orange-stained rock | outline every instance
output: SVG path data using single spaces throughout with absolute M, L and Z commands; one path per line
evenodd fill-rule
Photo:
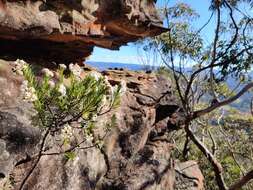
M 159 18 L 155 8 L 153 0 L 61 0 L 0 0 L 0 56 L 5 56 L 31 59 L 40 59 L 58 62 L 63 62 L 68 63 L 72 61 L 81 61 L 91 54 L 95 46 L 111 49 L 118 49 L 121 45 L 125 45 L 129 42 L 133 42 L 144 37 L 157 35 L 165 31 L 162 27 L 162 22 Z

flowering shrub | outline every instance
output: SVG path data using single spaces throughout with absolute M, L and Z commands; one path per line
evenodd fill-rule
M 28 86 L 28 81 L 24 80 L 26 81 L 23 81 L 23 83 L 21 87 L 21 91 L 23 92 L 24 98 L 26 100 L 31 102 L 35 102 L 37 99 L 36 91 L 35 91 L 34 87 Z
M 82 142 L 90 142 L 95 141 L 92 132 L 97 116 L 104 114 L 108 112 L 120 103 L 120 96 L 122 92 L 120 86 L 112 87 L 106 79 L 101 75 L 93 73 L 83 78 L 81 77 L 82 69 L 80 66 L 71 64 L 68 71 L 66 65 L 59 65 L 59 68 L 57 72 L 53 72 L 46 68 L 42 70 L 43 78 L 36 78 L 30 66 L 22 60 L 16 61 L 15 70 L 18 74 L 22 74 L 25 79 L 21 87 L 22 89 L 24 100 L 33 103 L 36 113 L 33 119 L 34 123 L 47 131 L 49 135 L 59 134 L 62 139 L 63 143 L 69 145 L 74 134 L 74 129 L 82 130 L 84 135 L 85 140 Z M 72 160 L 74 155 L 73 151 L 66 151 L 66 157 Z M 102 147 L 101 139 L 97 139 L 95 143 L 97 143 L 97 147 Z M 115 123 L 115 117 L 113 117 L 111 124 L 106 124 L 105 128 L 108 129 L 108 127 Z M 81 143 L 77 143 L 79 147 Z

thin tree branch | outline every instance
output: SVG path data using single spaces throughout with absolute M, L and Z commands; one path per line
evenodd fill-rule
M 21 186 L 20 184 L 19 190 L 22 190 L 26 182 L 32 174 L 34 170 L 37 166 L 42 156 L 42 154 L 44 147 L 46 143 L 46 140 L 48 136 L 50 133 L 50 129 L 49 127 L 46 131 L 46 132 L 43 137 L 39 152 L 38 157 L 35 162 L 34 164 L 26 176 L 22 181 Z
M 216 109 L 229 104 L 233 102 L 239 98 L 250 89 L 253 87 L 253 82 L 252 82 L 248 84 L 245 87 L 235 95 L 228 99 L 221 102 L 218 102 L 207 108 L 202 110 L 196 111 L 193 113 L 192 118 L 193 119 L 197 118 L 201 116 L 211 112 Z
M 208 130 L 207 128 L 208 132 L 208 133 L 211 139 L 213 145 L 212 148 L 212 154 L 215 156 L 217 148 L 217 144 L 209 128 Z
M 216 27 L 214 40 L 212 56 L 212 60 L 210 66 L 211 64 L 210 73 L 210 83 L 211 91 L 213 98 L 215 98 L 217 101 L 218 99 L 215 92 L 214 85 L 214 75 L 213 68 L 214 70 L 213 64 L 215 63 L 216 59 L 217 50 L 217 46 L 219 39 L 220 28 L 221 20 L 221 14 L 220 7 L 218 7 L 217 10 L 217 27 Z
M 179 82 L 178 77 L 175 71 L 174 58 L 172 45 L 172 41 L 171 30 L 169 20 L 168 11 L 166 6 L 165 10 L 165 14 L 167 22 L 169 29 L 168 33 L 169 35 L 169 42 L 170 46 L 169 49 L 170 55 L 170 59 L 172 66 L 173 75 L 175 80 L 176 86 L 181 100 L 183 104 L 183 106 L 184 108 L 186 104 L 187 105 L 184 99 L 183 98 L 183 97 L 180 86 Z

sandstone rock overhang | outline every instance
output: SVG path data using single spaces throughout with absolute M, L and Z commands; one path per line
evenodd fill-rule
M 162 22 L 155 7 L 155 0 L 0 0 L 0 56 L 3 57 L 30 59 L 36 58 L 37 60 L 41 59 L 51 61 L 56 61 L 68 63 L 74 61 L 82 61 L 92 53 L 94 46 L 96 46 L 115 50 L 129 42 L 133 42 L 141 38 L 158 35 L 167 30 L 162 27 Z

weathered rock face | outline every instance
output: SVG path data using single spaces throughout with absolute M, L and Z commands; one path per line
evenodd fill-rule
M 174 130 L 180 120 L 175 118 L 175 114 L 179 109 L 170 81 L 162 77 L 151 74 L 114 70 L 102 72 L 103 75 L 108 77 L 109 82 L 113 85 L 117 84 L 121 81 L 125 81 L 127 89 L 121 100 L 121 105 L 116 110 L 98 118 L 97 127 L 94 133 L 95 136 L 104 136 L 104 132 L 103 127 L 113 114 L 116 114 L 117 120 L 116 125 L 109 133 L 104 140 L 104 149 L 99 149 L 95 147 L 89 148 L 84 148 L 91 146 L 92 142 L 88 141 L 83 144 L 77 152 L 77 157 L 73 160 L 67 160 L 63 154 L 51 154 L 59 151 L 59 145 L 57 141 L 57 136 L 48 139 L 46 149 L 38 165 L 28 180 L 24 188 L 28 190 L 56 190 L 60 189 L 64 190 L 91 190 L 95 189 L 102 190 L 175 190 L 199 190 L 203 189 L 203 177 L 196 163 L 192 161 L 181 163 L 174 161 L 170 154 L 174 146 L 167 137 L 171 130 Z M 0 62 L 0 103 L 0 150 L 2 153 L 0 159 L 0 177 L 5 177 L 11 174 L 12 181 L 15 186 L 9 189 L 18 189 L 21 182 L 27 174 L 33 165 L 34 157 L 38 152 L 39 140 L 42 135 L 41 131 L 31 125 L 30 119 L 32 112 L 26 111 L 32 108 L 29 104 L 24 104 L 20 96 L 20 87 L 22 78 L 15 75 L 12 71 L 11 62 Z M 0 189 L 2 188 L 5 181 L 0 179 Z M 76 133 L 77 138 L 81 138 L 80 134 Z
M 180 107 L 176 100 L 171 83 L 168 79 L 151 73 L 122 71 L 118 70 L 103 71 L 101 74 L 107 77 L 111 87 L 122 82 L 126 83 L 126 91 L 121 98 L 121 105 L 115 110 L 97 118 L 93 141 L 85 139 L 82 132 L 74 129 L 70 145 L 83 141 L 80 146 L 76 146 L 76 157 L 72 160 L 67 158 L 62 149 L 63 145 L 61 134 L 50 134 L 48 138 L 43 139 L 45 130 L 37 128 L 31 120 L 34 111 L 31 104 L 23 101 L 21 94 L 21 85 L 24 79 L 13 72 L 13 62 L 0 60 L 0 189 L 11 190 L 19 189 L 23 181 L 35 165 L 39 152 L 44 153 L 26 182 L 22 190 L 137 190 L 203 190 L 203 177 L 196 163 L 192 161 L 181 163 L 172 159 L 171 154 L 174 144 L 167 138 L 171 131 L 178 129 L 182 118 L 180 114 Z M 154 0 L 0 0 L 0 56 L 6 59 L 24 58 L 37 65 L 42 62 L 52 66 L 47 62 L 68 63 L 75 61 L 79 61 L 90 55 L 95 46 L 111 49 L 116 49 L 125 44 L 147 36 L 153 36 L 163 32 L 162 23 L 157 14 L 154 4 Z M 117 115 L 116 126 L 109 131 L 104 131 L 104 127 L 113 115 Z M 96 138 L 100 140 L 103 136 L 103 148 L 94 146 Z M 41 142 L 45 142 L 45 146 L 41 149 Z M 90 69 L 85 69 L 84 75 L 88 73 Z
M 39 60 L 40 59 L 57 62 L 63 62 L 67 63 L 74 61 L 82 60 L 91 54 L 94 46 L 97 46 L 112 49 L 117 49 L 128 42 L 132 42 L 144 37 L 157 35 L 164 31 L 161 20 L 159 18 L 155 8 L 153 0 L 42 0 L 0 0 L 0 56 L 14 57 Z

